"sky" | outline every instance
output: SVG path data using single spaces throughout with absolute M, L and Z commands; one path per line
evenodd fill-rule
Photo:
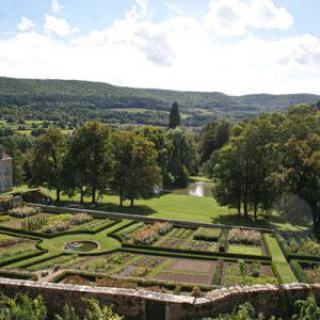
M 122 86 L 196 91 L 221 92 L 234 95 L 261 93 L 283 94 L 288 93 L 320 93 L 320 0 L 51 0 L 0 0 L 0 76 L 21 78 L 68 79 L 99 81 Z

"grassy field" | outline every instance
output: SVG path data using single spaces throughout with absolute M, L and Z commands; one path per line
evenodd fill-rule
M 187 195 L 182 195 L 171 193 L 166 193 L 158 197 L 146 200 L 140 199 L 135 202 L 135 207 L 131 208 L 127 206 L 120 208 L 118 196 L 112 195 L 104 195 L 98 199 L 99 205 L 99 209 L 107 211 L 127 213 L 152 216 L 152 217 L 176 219 L 176 220 L 207 223 L 215 223 L 233 225 L 241 225 L 257 227 L 269 227 L 284 231 L 300 231 L 309 227 L 306 225 L 299 225 L 291 223 L 287 221 L 276 213 L 268 220 L 261 218 L 257 221 L 240 219 L 234 210 L 224 206 L 220 206 L 214 198 L 208 197 L 195 197 Z M 62 205 L 69 205 L 80 200 L 79 195 L 74 196 L 70 199 L 66 195 L 62 195 Z M 55 199 L 55 192 L 43 189 L 41 190 Z M 28 188 L 25 185 L 14 190 L 14 192 L 19 191 L 24 191 Z M 89 207 L 90 204 L 90 198 L 84 199 Z

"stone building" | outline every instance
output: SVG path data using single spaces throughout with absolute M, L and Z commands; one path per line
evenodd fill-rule
M 13 159 L 8 155 L 5 152 L 1 145 L 0 146 L 0 193 L 2 192 L 6 192 L 11 190 L 13 186 L 13 176 L 12 163 Z

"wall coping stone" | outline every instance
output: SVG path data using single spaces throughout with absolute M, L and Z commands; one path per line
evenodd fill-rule
M 110 288 L 112 287 L 96 287 L 54 283 L 42 282 L 38 282 L 27 280 L 11 279 L 0 277 L 0 287 L 11 286 L 20 287 L 24 289 L 30 288 L 39 289 L 45 289 L 59 291 L 73 291 L 91 294 L 103 294 L 113 296 L 117 296 L 135 297 L 143 299 L 175 304 L 188 304 L 200 306 L 213 303 L 239 295 L 239 293 L 244 294 L 260 293 L 274 291 L 289 291 L 313 289 L 318 290 L 320 289 L 320 284 L 311 284 L 297 283 L 281 285 L 262 285 L 246 286 L 242 287 L 238 286 L 227 288 L 216 289 L 209 292 L 203 297 L 196 298 L 191 296 L 183 296 L 165 293 L 154 292 L 144 289 Z

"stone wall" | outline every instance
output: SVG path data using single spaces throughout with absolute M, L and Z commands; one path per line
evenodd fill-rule
M 86 307 L 82 299 L 89 298 L 93 298 L 97 299 L 103 303 L 113 305 L 115 311 L 126 316 L 127 319 L 158 320 L 199 319 L 206 316 L 217 316 L 218 314 L 232 311 L 235 307 L 245 302 L 250 301 L 256 308 L 258 312 L 262 312 L 267 316 L 274 315 L 285 316 L 292 307 L 294 300 L 306 298 L 310 292 L 314 293 L 320 303 L 320 285 L 295 284 L 274 286 L 270 285 L 246 287 L 235 287 L 227 289 L 220 289 L 209 292 L 206 296 L 199 298 L 195 298 L 187 296 L 179 296 L 142 290 L 113 288 L 104 288 L 35 282 L 0 278 L 0 290 L 4 293 L 10 296 L 14 296 L 19 292 L 26 292 L 32 296 L 42 295 L 47 302 L 47 306 L 50 314 L 52 315 L 60 311 L 65 303 L 73 304 L 80 312 Z

